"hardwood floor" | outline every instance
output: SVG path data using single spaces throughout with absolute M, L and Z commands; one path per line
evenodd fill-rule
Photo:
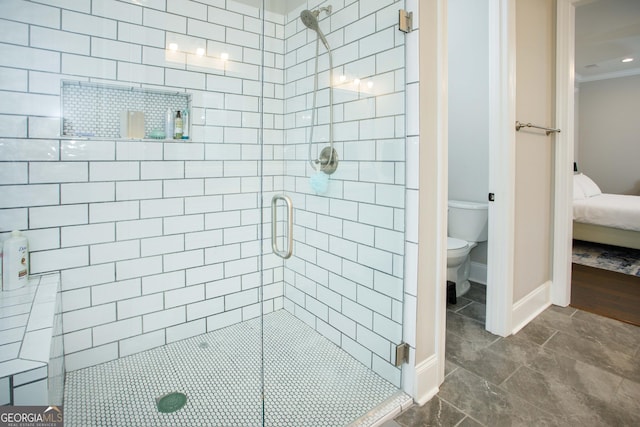
M 640 326 L 640 277 L 639 277 L 577 264 L 573 263 L 572 268 L 571 306 L 589 312 Z

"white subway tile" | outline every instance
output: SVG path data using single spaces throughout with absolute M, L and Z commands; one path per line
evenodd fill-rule
M 205 229 L 223 229 L 228 227 L 239 226 L 241 225 L 241 218 L 240 213 L 236 211 L 237 212 L 223 212 L 206 214 L 205 219 Z
M 242 94 L 243 79 L 217 75 L 207 75 L 206 86 L 207 90 L 215 92 L 233 93 Z M 223 108 L 223 97 L 219 98 L 211 99 L 203 105 L 203 107 L 212 108 Z
M 224 302 L 224 298 L 220 297 L 197 302 L 192 304 L 187 305 L 187 320 L 189 321 L 206 317 L 221 313 L 225 311 Z
M 39 93 L 56 95 L 60 95 L 62 86 L 61 81 L 67 77 L 57 73 L 51 73 L 31 71 L 28 77 L 29 90 L 34 93 Z
M 63 321 L 63 329 L 65 333 L 112 322 L 116 320 L 116 304 L 104 304 L 84 309 L 62 313 Z
M 54 161 L 59 160 L 59 145 L 58 141 L 50 140 L 22 140 L 0 139 L 0 157 L 5 161 Z
M 144 8 L 143 13 L 143 25 L 146 27 L 151 27 L 179 33 L 186 33 L 187 21 L 185 17 L 178 16 L 173 14 L 152 10 L 148 8 Z
M 169 86 L 182 87 L 193 89 L 202 90 L 206 89 L 206 82 L 205 75 L 201 73 L 171 69 L 165 69 L 165 85 Z
M 185 307 L 181 306 L 176 308 L 165 310 L 155 313 L 148 314 L 143 316 L 143 330 L 145 333 L 149 331 L 165 328 L 186 322 L 186 312 Z
M 144 295 L 162 292 L 174 289 L 185 287 L 185 275 L 183 271 L 173 271 L 175 272 L 166 273 L 142 278 L 142 291 Z
M 14 21 L 23 22 L 35 25 L 54 28 L 60 28 L 60 17 L 59 10 L 56 8 L 31 2 L 27 3 L 16 1 L 3 2 L 3 18 Z
M 86 205 L 72 205 L 70 206 L 56 206 L 31 208 L 29 212 L 30 218 L 30 228 L 42 228 L 69 225 L 87 224 L 87 209 Z
M 165 335 L 163 329 L 146 334 L 142 334 L 119 341 L 120 357 L 123 357 L 161 346 L 165 344 Z
M 207 16 L 205 15 L 195 16 L 196 19 L 188 19 L 187 31 L 188 30 L 187 34 L 194 36 L 200 37 L 204 39 L 220 41 L 224 42 L 225 38 L 225 27 L 221 25 L 218 25 L 201 21 L 202 16 Z
M 62 227 L 60 231 L 61 237 L 61 243 L 62 247 L 67 247 L 85 245 L 99 243 L 111 242 L 115 240 L 114 224 L 110 223 L 102 223 L 104 224 L 99 224 L 72 226 Z M 86 210 L 84 214 L 86 216 Z
M 164 293 L 165 297 L 165 308 L 177 307 L 178 306 L 187 305 L 195 302 L 204 300 L 204 285 L 197 285 L 184 288 L 172 290 Z
M 182 198 L 175 198 L 173 199 L 165 199 L 145 200 L 140 202 L 140 215 L 142 218 L 159 217 L 182 215 L 184 212 L 184 204 Z
M 117 302 L 117 311 L 118 319 L 123 319 L 140 316 L 146 314 L 159 311 L 164 308 L 163 295 L 158 293 L 139 297 L 123 300 Z
M 164 71 L 161 67 L 143 65 L 129 62 L 118 62 L 117 67 L 117 71 L 119 79 L 131 82 L 143 83 L 153 85 L 162 85 L 164 82 Z
M 85 55 L 90 55 L 90 37 L 85 35 L 76 34 L 65 31 L 61 31 L 45 28 L 35 26 L 31 26 L 30 37 L 30 46 L 54 51 L 67 52 Z
M 418 242 L 419 208 L 418 197 L 420 193 L 416 190 L 406 190 L 406 206 L 405 210 L 406 220 L 406 241 L 417 243 Z
M 164 233 L 168 235 L 173 234 L 192 232 L 204 230 L 204 217 L 201 213 L 196 215 L 186 215 L 178 217 L 170 217 L 164 218 Z
M 206 333 L 206 319 L 200 319 L 198 320 L 192 321 L 174 326 L 166 329 L 167 343 L 169 343 L 181 340 Z
M 90 348 L 92 347 L 92 343 L 91 328 L 80 330 L 75 332 L 65 333 L 63 337 L 64 345 L 65 350 L 67 354 Z
M 27 127 L 27 116 L 14 116 L 2 115 L 0 118 L 0 125 L 2 130 L 0 132 L 0 137 L 13 138 L 26 138 L 28 130 Z M 2 78 L 1 74 L 0 78 Z
M 118 343 L 111 343 L 105 345 L 69 354 L 65 354 L 65 367 L 68 372 L 96 365 L 118 359 Z
M 77 140 L 60 141 L 60 152 L 61 160 L 72 161 L 103 160 L 115 160 L 115 145 L 113 141 L 99 141 Z
M 120 261 L 116 263 L 116 274 L 117 280 L 123 280 L 137 277 L 141 277 L 161 273 L 162 271 L 162 259 L 159 255 L 152 257 L 148 257 L 136 259 L 134 260 Z
M 92 3 L 92 13 L 95 15 L 101 16 L 115 20 L 129 22 L 137 24 L 142 24 L 142 7 L 134 4 L 130 4 L 112 0 L 101 0 L 100 2 Z
M 83 288 L 74 290 L 62 292 L 62 308 L 65 312 L 85 308 L 91 307 L 91 296 L 89 288 Z
M 239 309 L 231 311 L 226 311 L 222 313 L 211 316 L 207 318 L 207 330 L 208 332 L 217 330 L 231 325 L 236 324 L 242 321 L 242 311 Z
M 4 209 L 0 210 L 0 231 L 4 231 L 21 230 L 28 228 L 28 209 L 24 208 L 19 208 L 17 209 Z
M 124 22 L 118 22 L 118 40 L 127 42 L 136 43 L 143 45 L 152 46 L 159 48 L 164 48 L 165 44 L 164 35 L 164 31 Z
M 207 5 L 188 0 L 167 0 L 167 12 L 199 19 L 204 19 L 207 15 Z
M 29 117 L 29 127 L 28 132 L 30 138 L 44 138 L 59 137 L 61 133 L 60 118 L 58 117 Z
M 218 246 L 223 243 L 223 232 L 220 230 L 211 230 L 205 231 L 185 234 L 185 247 L 187 250 Z
M 220 264 L 206 265 L 201 267 L 186 269 L 186 282 L 187 286 L 218 280 L 224 278 L 223 264 L 221 262 Z M 206 297 L 211 298 L 208 292 Z M 207 285 L 208 290 L 209 285 Z
M 162 198 L 162 181 L 130 181 L 124 182 L 116 182 L 116 200 L 120 201 L 123 200 L 148 199 L 155 199 Z
M 391 229 L 393 229 L 394 221 L 394 212 L 392 208 L 369 204 L 361 204 L 359 211 L 359 221 L 363 223 Z
M 229 261 L 225 262 L 225 277 L 227 278 L 235 276 L 242 275 L 249 273 L 258 271 L 258 265 L 257 263 L 258 257 L 254 257 L 250 258 L 247 258 L 235 261 Z
M 11 68 L 4 68 L 0 67 L 0 90 L 9 90 L 19 92 L 26 92 L 29 85 L 29 78 L 27 70 L 19 70 Z M 24 33 L 25 41 L 28 36 L 27 29 L 29 28 L 25 25 L 14 23 L 10 23 L 7 21 L 3 21 L 1 25 L 7 25 L 14 24 L 24 28 Z M 13 33 L 8 27 L 8 31 L 2 33 L 4 37 Z
M 144 160 L 148 161 L 155 160 L 163 160 L 163 144 L 154 142 L 122 141 L 118 141 L 116 144 L 116 155 L 111 158 L 111 160 L 115 158 L 119 161 L 128 160 Z
M 91 264 L 98 264 L 129 259 L 138 258 L 140 255 L 140 245 L 138 240 L 128 240 L 126 241 L 109 243 L 97 244 L 90 246 L 91 260 Z
M 168 143 L 164 144 L 164 160 L 204 160 L 204 144 L 194 143 L 195 142 L 187 143 L 177 143 Z
M 95 37 L 91 37 L 91 56 L 96 57 L 136 63 L 140 63 L 142 59 L 142 53 L 140 45 L 106 39 Z M 119 75 L 120 80 L 124 80 L 123 76 Z
M 191 197 L 185 198 L 184 203 L 185 214 L 205 213 L 214 212 L 218 212 L 222 210 L 222 196 L 203 196 L 201 197 Z
M 243 24 L 243 18 L 241 14 L 225 10 L 220 8 L 214 7 L 208 7 L 208 21 L 228 27 L 241 28 Z
M 11 45 L 8 44 L 0 43 L 3 54 L 0 58 L 0 66 L 16 67 L 33 70 L 56 72 L 60 72 L 60 53 L 56 52 L 39 49 Z M 15 108 L 16 104 L 8 104 Z
M 65 74 L 78 75 L 97 78 L 115 80 L 117 79 L 116 66 L 116 62 L 112 60 L 94 58 L 63 53 L 61 61 L 61 71 Z
M 163 256 L 164 262 L 164 271 L 170 271 L 186 269 L 201 266 L 204 264 L 204 250 L 193 250 L 191 251 L 187 251 L 168 254 Z
M 21 23 L 6 20 L 2 20 L 2 27 L 4 31 L 0 35 L 0 42 L 19 45 L 25 45 L 25 46 L 29 44 L 29 25 Z
M 140 216 L 140 203 L 137 201 L 128 201 L 124 202 L 102 203 L 94 203 L 89 205 L 89 221 L 92 223 L 106 222 L 128 220 L 138 219 Z
M 87 247 L 78 247 L 74 248 L 70 248 L 30 253 L 30 272 L 34 274 L 85 266 L 89 265 L 89 257 Z
M 4 162 L 0 164 L 0 185 L 17 184 L 24 184 L 28 183 L 29 179 L 28 172 L 28 163 L 16 163 Z M 31 163 L 32 166 L 35 163 Z
M 3 101 L 0 105 L 0 114 L 34 115 L 54 117 L 60 115 L 60 106 L 59 97 L 48 95 L 32 94 L 28 93 L 6 92 L 2 92 Z M 2 61 L 0 59 L 0 66 Z
M 149 219 L 147 220 L 139 220 L 120 222 L 116 223 L 116 235 L 118 240 L 138 239 L 147 237 L 160 236 L 162 235 L 162 219 Z
M 122 320 L 111 323 L 110 324 L 97 326 L 93 328 L 93 345 L 96 346 L 141 334 L 142 330 L 142 322 L 140 318 L 132 318 L 130 319 Z
M 177 197 L 200 196 L 204 195 L 204 179 L 183 179 L 181 180 L 168 180 L 164 181 L 164 198 Z
M 223 177 L 223 162 L 219 161 L 188 161 L 185 165 L 185 172 L 184 176 L 187 178 L 200 178 Z
M 88 183 L 66 184 L 61 184 L 60 188 L 61 194 L 61 204 L 67 204 L 86 203 L 107 202 L 114 201 L 115 194 L 113 182 L 105 182 L 103 183 Z
M 117 161 L 119 162 L 91 162 L 89 165 L 89 176 L 91 181 L 111 181 L 132 180 L 136 180 L 140 178 L 140 170 L 139 163 L 137 162 Z
M 67 290 L 80 288 L 93 285 L 111 282 L 115 280 L 115 270 L 113 264 L 103 264 L 103 265 L 84 267 L 65 270 L 61 272 L 61 278 L 62 290 Z
M 141 179 L 167 179 L 184 178 L 184 162 L 176 161 L 150 161 L 148 162 L 141 162 L 140 169 L 141 173 L 140 175 Z
M 176 235 L 159 237 L 143 239 L 141 242 L 141 255 L 146 256 L 161 255 L 163 254 L 179 252 L 184 250 L 184 237 L 182 234 Z
M 91 287 L 91 300 L 94 305 L 104 304 L 121 300 L 124 300 L 137 297 L 141 295 L 140 279 L 130 279 L 132 280 L 127 280 L 97 285 Z
M 43 251 L 53 249 L 59 249 L 60 245 L 59 230 L 56 228 L 49 228 L 45 229 L 33 229 L 24 231 L 25 236 L 28 238 L 30 251 Z

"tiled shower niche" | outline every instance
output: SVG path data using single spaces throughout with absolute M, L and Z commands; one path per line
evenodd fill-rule
M 172 110 L 174 117 L 176 111 L 190 108 L 191 95 L 187 93 L 152 90 L 141 88 L 99 84 L 75 81 L 62 81 L 62 136 L 79 137 L 120 138 L 120 116 L 122 111 L 139 111 L 144 113 L 145 127 L 145 138 L 149 138 L 152 130 L 165 130 L 165 115 L 168 108 Z

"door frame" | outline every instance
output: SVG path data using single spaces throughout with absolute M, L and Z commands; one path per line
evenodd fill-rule
M 516 58 L 515 29 L 515 0 L 490 0 L 489 62 L 490 66 L 490 187 L 497 200 L 490 203 L 489 213 L 488 270 L 487 304 L 486 329 L 494 334 L 505 336 L 515 333 L 526 324 L 514 319 L 514 304 L 513 297 L 514 273 L 515 173 L 515 62 Z M 545 298 L 549 303 L 565 307 L 570 303 L 571 285 L 572 208 L 572 173 L 574 137 L 574 76 L 575 4 L 580 0 L 557 0 L 556 31 L 556 67 L 555 126 L 563 131 L 555 136 L 553 181 L 553 221 L 551 286 Z

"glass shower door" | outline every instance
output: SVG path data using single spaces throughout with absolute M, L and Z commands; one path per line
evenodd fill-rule
M 404 8 L 404 1 L 360 1 L 350 2 L 265 0 L 263 21 L 262 174 L 263 247 L 262 252 L 264 426 L 323 426 L 370 425 L 409 398 L 401 393 L 401 363 L 396 364 L 396 347 L 402 343 L 405 180 L 405 79 L 404 34 L 397 29 L 398 9 Z M 284 198 L 291 200 L 291 213 Z

